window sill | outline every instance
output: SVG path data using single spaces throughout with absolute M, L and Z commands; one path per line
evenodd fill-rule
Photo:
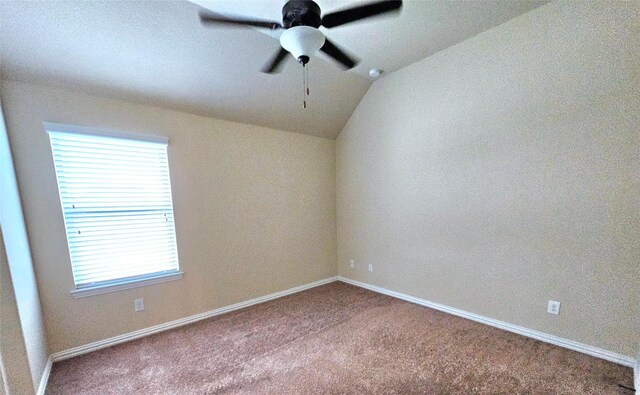
M 183 272 L 175 272 L 177 273 L 164 274 L 152 277 L 122 282 L 120 283 L 100 286 L 83 288 L 74 290 L 71 291 L 72 296 L 77 299 L 96 295 L 120 291 L 123 290 L 156 284 L 183 279 Z

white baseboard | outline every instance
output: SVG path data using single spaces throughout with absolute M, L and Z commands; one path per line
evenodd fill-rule
M 37 391 L 36 395 L 44 395 L 48 381 L 52 366 L 53 360 L 51 356 L 48 359 L 43 372 L 41 378 Z
M 54 353 L 49 358 L 38 389 L 37 395 L 44 395 L 51 369 L 52 363 L 84 354 L 143 337 L 189 324 L 236 310 L 269 301 L 336 281 L 340 281 L 386 295 L 478 322 L 545 342 L 600 358 L 626 366 L 633 367 L 635 388 L 639 388 L 640 370 L 640 354 L 637 360 L 633 358 L 573 341 L 475 314 L 440 304 L 340 276 L 336 276 L 242 302 L 151 327 Z
M 172 329 L 229 312 L 286 296 L 292 294 L 333 282 L 337 281 L 337 277 L 331 277 L 322 280 L 270 294 L 260 297 L 191 316 L 157 325 L 132 332 L 65 350 L 58 352 L 52 354 L 50 358 L 52 362 L 56 362 L 98 350 L 153 334 Z
M 444 312 L 511 332 L 589 355 L 603 359 L 629 367 L 635 367 L 637 372 L 637 362 L 635 358 L 595 347 L 538 331 L 515 325 L 476 314 L 430 301 L 362 282 L 350 279 L 342 276 L 338 276 L 338 280 L 343 282 L 403 300 Z M 636 387 L 638 389 L 638 372 L 635 375 Z

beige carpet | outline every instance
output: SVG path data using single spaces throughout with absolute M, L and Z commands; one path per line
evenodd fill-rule
M 347 393 L 422 394 L 633 394 L 617 385 L 633 386 L 632 369 L 578 353 L 341 283 L 324 286 L 173 330 L 54 364 L 46 394 L 343 394 Z

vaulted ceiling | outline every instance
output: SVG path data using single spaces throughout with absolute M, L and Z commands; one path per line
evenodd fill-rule
M 262 29 L 226 27 L 205 27 L 199 22 L 198 13 L 202 6 L 224 15 L 233 15 L 281 21 L 282 0 L 265 0 L 123 1 L 55 1 L 39 2 L 3 0 L 0 4 L 0 54 L 2 78 L 67 87 L 89 93 L 158 105 L 208 116 L 330 138 L 336 137 L 373 81 L 368 76 L 368 69 L 379 68 L 386 71 L 381 77 L 539 6 L 547 1 L 499 0 L 468 1 L 450 0 L 407 0 L 398 16 L 380 17 L 331 29 L 320 28 L 330 39 L 362 60 L 356 68 L 345 72 L 324 56 L 312 57 L 309 69 L 310 95 L 307 109 L 303 108 L 302 68 L 291 58 L 279 74 L 267 75 L 259 71 L 279 47 L 276 34 Z M 364 2 L 359 0 L 315 0 L 326 13 Z

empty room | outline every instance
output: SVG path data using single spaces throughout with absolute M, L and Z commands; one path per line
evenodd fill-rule
M 0 17 L 0 395 L 129 394 L 635 394 L 640 382 L 640 1 L 493 0 L 46 0 L 1 0 Z

